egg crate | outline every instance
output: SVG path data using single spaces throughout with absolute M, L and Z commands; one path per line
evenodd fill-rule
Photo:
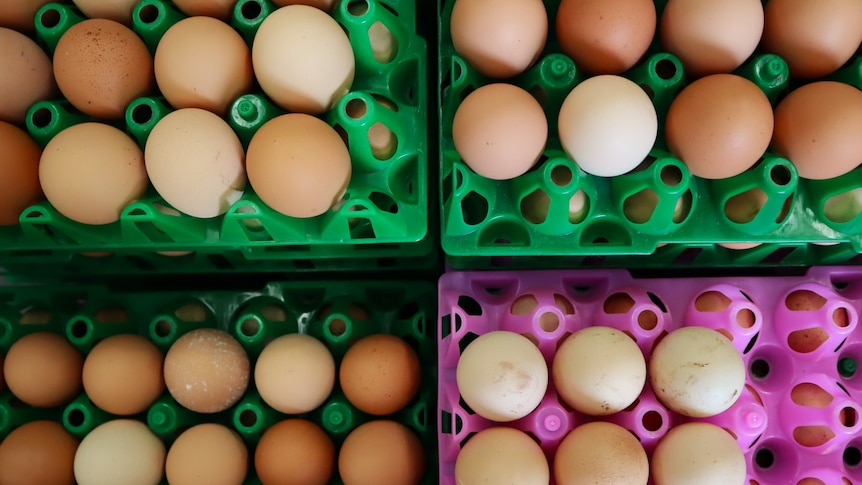
M 356 0 L 341 2 L 332 15 L 343 26 L 351 41 L 356 61 L 356 76 L 350 92 L 323 119 L 347 138 L 354 172 L 342 205 L 316 218 L 303 219 L 287 217 L 266 206 L 247 183 L 244 195 L 223 217 L 200 219 L 177 213 L 151 188 L 143 198 L 125 208 L 118 222 L 102 226 L 82 225 L 61 215 L 46 200 L 23 211 L 18 226 L 0 228 L 0 263 L 17 261 L 19 255 L 47 254 L 51 251 L 99 252 L 125 249 L 163 251 L 249 248 L 259 255 L 272 248 L 279 258 L 350 260 L 375 257 L 374 251 L 385 252 L 387 257 L 410 256 L 411 245 L 419 245 L 427 256 L 427 245 L 420 244 L 428 234 L 427 62 L 426 43 L 417 33 L 418 17 L 415 3 L 402 0 Z M 28 113 L 27 132 L 42 146 L 66 127 L 89 120 L 63 99 L 36 103 Z M 255 82 L 254 90 L 235 101 L 227 120 L 245 143 L 268 120 L 283 113 L 264 96 Z M 153 53 L 163 33 L 184 16 L 167 0 L 143 0 L 135 7 L 132 26 Z M 50 55 L 65 30 L 85 18 L 73 5 L 51 3 L 41 8 L 35 17 L 36 38 Z M 132 101 L 124 120 L 114 125 L 132 135 L 142 147 L 155 124 L 173 109 L 156 93 L 152 96 Z M 231 24 L 250 45 L 259 26 L 276 7 L 268 0 L 239 0 Z M 388 28 L 398 45 L 392 61 L 382 64 L 373 55 L 368 29 L 378 21 Z M 384 161 L 373 156 L 367 131 L 378 122 L 389 128 L 397 139 L 396 152 Z M 381 100 L 395 107 L 391 110 L 383 107 Z M 202 265 L 197 271 L 216 270 Z
M 697 252 L 695 265 L 775 266 L 784 258 L 760 251 L 737 255 L 711 255 L 706 249 L 718 243 L 747 246 L 763 242 L 774 249 L 805 247 L 807 243 L 840 244 L 841 260 L 821 259 L 819 250 L 796 255 L 806 264 L 847 263 L 862 251 L 862 213 L 858 194 L 862 193 L 862 167 L 832 180 L 802 180 L 790 161 L 767 152 L 753 168 L 726 180 L 708 180 L 693 176 L 683 162 L 670 154 L 663 133 L 663 123 L 671 102 L 688 81 L 679 58 L 662 50 L 657 34 L 642 61 L 622 75 L 642 86 L 652 99 L 659 118 L 659 133 L 653 150 L 640 166 L 630 173 L 614 177 L 598 177 L 585 173 L 564 152 L 557 134 L 557 120 L 563 99 L 587 76 L 559 49 L 554 26 L 560 0 L 544 0 L 549 20 L 548 41 L 538 61 L 522 75 L 499 81 L 482 76 L 454 51 L 449 25 L 454 0 L 439 0 L 439 80 L 441 105 L 440 144 L 442 223 L 442 245 L 451 266 L 461 269 L 489 269 L 493 267 L 547 269 L 596 264 L 595 256 L 603 259 L 601 265 L 616 267 L 647 266 L 661 267 L 675 261 L 660 254 L 665 245 L 677 246 L 669 252 L 690 252 L 683 265 L 691 264 L 691 252 Z M 453 146 L 452 129 L 454 115 L 461 101 L 476 88 L 494 82 L 508 82 L 529 91 L 542 104 L 549 124 L 548 144 L 537 164 L 525 174 L 509 181 L 495 181 L 478 175 L 465 164 Z M 787 65 L 781 57 L 758 50 L 735 72 L 757 84 L 774 105 L 792 86 Z M 862 58 L 858 55 L 829 78 L 862 88 Z M 727 205 L 751 205 L 755 208 L 727 214 Z M 757 189 L 766 198 L 759 212 L 756 208 Z M 666 0 L 655 0 L 659 21 Z M 567 266 L 557 258 L 566 257 Z
M 571 429 L 593 420 L 610 421 L 631 430 L 649 454 L 672 427 L 690 421 L 707 421 L 730 431 L 745 454 L 748 480 L 753 485 L 793 483 L 805 477 L 817 478 L 828 484 L 862 484 L 862 372 L 856 370 L 862 356 L 862 335 L 857 328 L 862 307 L 862 269 L 855 267 L 816 267 L 803 276 L 767 277 L 637 279 L 624 270 L 590 270 L 511 272 L 454 272 L 444 275 L 439 282 L 439 417 L 438 424 L 441 485 L 455 484 L 454 467 L 460 449 L 473 434 L 492 426 L 511 426 L 529 433 L 541 446 L 551 465 L 556 448 Z M 687 324 L 711 328 L 727 335 L 742 356 L 747 369 L 745 391 L 731 409 L 711 418 L 686 418 L 660 404 L 648 383 L 638 399 L 623 411 L 600 419 L 575 412 L 558 397 L 551 378 L 543 401 L 530 415 L 510 423 L 494 423 L 474 413 L 460 396 L 456 380 L 456 370 L 461 353 L 477 336 L 503 329 L 525 335 L 538 345 L 550 369 L 557 347 L 568 335 L 582 328 L 601 325 L 616 328 L 632 336 L 647 360 L 660 337 Z M 802 384 L 817 386 L 832 398 L 824 408 L 798 404 L 790 392 Z M 795 429 L 806 426 L 824 426 L 835 436 L 818 446 L 803 446 L 795 439 Z M 804 347 L 796 332 L 814 330 L 827 338 L 816 348 Z M 800 301 L 806 310 L 793 310 Z
M 425 485 L 437 484 L 437 452 L 435 422 L 436 372 L 434 326 L 434 289 L 432 284 L 409 282 L 333 282 L 271 283 L 260 289 L 245 291 L 186 291 L 182 292 L 116 291 L 100 286 L 9 287 L 0 289 L 0 354 L 5 354 L 16 340 L 30 333 L 48 331 L 63 335 L 85 356 L 100 340 L 116 334 L 138 334 L 148 337 L 164 354 L 181 335 L 198 328 L 216 328 L 226 331 L 240 342 L 253 365 L 266 343 L 284 334 L 305 333 L 320 340 L 329 348 L 338 366 L 351 343 L 362 337 L 383 332 L 403 338 L 418 354 L 422 371 L 420 389 L 416 397 L 402 410 L 384 418 L 396 420 L 416 432 L 425 450 L 426 471 L 421 483 Z M 205 422 L 220 423 L 236 431 L 248 445 L 251 458 L 257 442 L 268 427 L 289 417 L 301 417 L 319 424 L 338 447 L 353 429 L 375 418 L 356 409 L 345 397 L 337 381 L 333 393 L 320 407 L 305 415 L 289 416 L 274 410 L 261 400 L 251 379 L 247 393 L 234 406 L 221 413 L 202 415 L 183 408 L 166 391 L 146 412 L 130 418 L 142 421 L 169 446 L 186 428 Z M 0 394 L 0 441 L 19 425 L 41 419 L 57 421 L 79 439 L 102 423 L 118 418 L 96 407 L 83 392 L 65 407 L 46 409 L 29 407 L 7 390 Z M 251 460 L 247 484 L 259 484 Z M 336 475 L 331 484 L 341 484 Z

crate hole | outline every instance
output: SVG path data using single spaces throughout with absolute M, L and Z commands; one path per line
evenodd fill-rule
M 167 337 L 173 333 L 174 329 L 174 322 L 164 319 L 160 319 L 162 320 L 157 321 L 154 327 L 154 331 L 157 336 L 163 338 Z
M 489 213 L 489 204 L 487 200 L 475 191 L 467 193 L 461 202 L 462 215 L 465 223 L 469 225 L 478 225 L 485 221 Z
M 467 346 L 475 340 L 479 336 L 472 332 L 468 332 L 459 342 L 460 353 L 463 353 Z M 473 414 L 472 410 L 467 407 L 465 402 L 463 406 L 467 410 L 472 414 Z
M 364 100 L 358 98 L 354 98 L 349 101 L 346 105 L 345 111 L 348 116 L 353 119 L 360 119 L 364 117 L 367 113 L 367 106 Z
M 736 317 L 736 321 L 739 326 L 746 329 L 751 328 L 755 325 L 756 321 L 756 317 L 753 311 L 749 309 L 742 309 L 737 313 Z
M 826 218 L 835 223 L 847 223 L 859 217 L 862 212 L 862 186 L 845 192 L 834 195 L 825 201 L 823 211 Z
M 53 114 L 51 110 L 46 107 L 40 107 L 34 111 L 31 115 L 31 123 L 37 128 L 43 129 L 51 125 L 53 121 Z M 55 10 L 49 10 L 49 12 L 54 11 Z
M 539 318 L 539 326 L 544 332 L 551 333 L 555 331 L 559 328 L 560 322 L 559 317 L 554 313 L 550 312 L 546 312 L 541 314 Z
M 662 427 L 663 423 L 663 419 L 660 413 L 656 411 L 652 410 L 645 413 L 642 418 L 642 424 L 647 431 L 653 432 L 657 431 Z
M 676 256 L 673 260 L 673 265 L 685 265 L 694 263 L 698 257 L 703 251 L 703 248 L 697 247 L 690 247 L 686 248 Z
M 335 318 L 330 321 L 328 326 L 330 334 L 336 337 L 340 337 L 346 333 L 347 327 L 346 321 L 340 318 Z
M 39 19 L 40 23 L 44 28 L 49 29 L 56 27 L 60 23 L 61 15 L 59 11 L 55 8 L 49 8 L 43 12 Z
M 566 315 L 575 315 L 575 309 L 569 300 L 562 295 L 555 293 L 553 297 L 556 306 Z
M 660 177 L 662 181 L 666 186 L 670 187 L 674 187 L 681 183 L 683 176 L 681 169 L 676 165 L 667 165 L 662 168 L 660 173 Z
M 573 178 L 573 174 L 570 168 L 564 165 L 556 165 L 552 170 L 550 176 L 552 183 L 560 187 L 566 187 L 572 182 Z
M 378 208 L 383 211 L 393 214 L 397 214 L 399 209 L 397 204 L 394 199 L 390 196 L 381 192 L 372 192 L 368 197 L 370 201 Z
M 249 20 L 256 20 L 263 14 L 263 10 L 259 1 L 247 1 L 242 5 L 241 10 L 241 14 L 244 19 Z
M 542 189 L 536 189 L 521 200 L 520 207 L 521 213 L 525 220 L 533 224 L 543 224 L 547 218 L 550 205 L 550 198 Z
M 248 318 L 243 320 L 240 326 L 240 330 L 243 335 L 247 337 L 253 337 L 257 336 L 260 332 L 261 328 L 260 322 L 256 319 L 252 318 Z
M 52 316 L 51 312 L 45 309 L 37 308 L 31 308 L 21 312 L 18 323 L 23 324 L 41 325 L 50 323 L 52 320 Z
M 246 428 L 252 428 L 256 426 L 258 422 L 258 415 L 254 410 L 250 409 L 244 409 L 240 414 L 239 418 L 240 424 Z
M 630 196 L 624 201 L 623 208 L 624 214 L 628 220 L 636 224 L 642 224 L 647 222 L 651 219 L 659 201 L 657 193 L 650 188 L 646 188 Z
M 791 173 L 788 167 L 784 165 L 775 165 L 770 171 L 770 177 L 773 183 L 779 186 L 785 186 L 789 184 L 792 178 Z
M 658 323 L 658 316 L 653 312 L 649 310 L 646 310 L 641 312 L 638 316 L 638 325 L 644 330 L 649 331 L 655 329 Z
M 774 465 L 775 461 L 775 457 L 772 451 L 767 448 L 760 448 L 755 454 L 755 462 L 757 466 L 763 469 L 769 469 Z
M 667 313 L 668 311 L 667 307 L 661 299 L 655 294 L 651 292 L 647 292 L 647 295 L 651 302 L 657 306 L 662 313 Z
M 376 234 L 369 218 L 354 218 L 355 225 L 350 229 L 351 239 L 376 239 Z
M 794 252 L 796 251 L 796 247 L 782 247 L 777 249 L 771 253 L 760 262 L 762 263 L 772 265 L 780 263 Z
M 391 62 L 397 54 L 398 50 L 398 41 L 392 33 L 383 22 L 377 21 L 370 26 L 368 31 L 370 44 L 372 48 L 372 52 L 375 59 L 378 63 L 385 64 Z
M 660 78 L 664 80 L 670 80 L 674 78 L 677 74 L 677 68 L 676 64 L 672 61 L 668 59 L 662 59 L 656 63 L 655 68 L 655 74 Z
M 769 363 L 765 360 L 761 359 L 755 359 L 750 365 L 749 371 L 752 377 L 756 379 L 764 379 L 769 376 L 770 371 L 770 367 Z
M 733 196 L 726 201 L 724 211 L 728 219 L 737 224 L 745 224 L 754 220 L 757 216 L 768 198 L 766 194 L 761 188 L 754 188 Z
M 859 418 L 855 409 L 850 407 L 845 407 L 842 411 L 843 417 L 842 422 L 843 426 L 850 428 L 855 427 Z
M 840 328 L 844 328 L 848 327 L 850 322 L 848 313 L 846 308 L 841 307 L 834 310 L 832 317 L 833 322 Z
M 698 296 L 695 301 L 695 309 L 701 312 L 720 312 L 725 310 L 731 303 L 731 299 L 724 294 L 718 291 L 707 291 Z
M 352 15 L 356 17 L 360 17 L 364 15 L 368 12 L 369 8 L 367 1 L 363 0 L 353 0 L 348 3 L 347 7 L 347 11 Z
M 82 339 L 88 335 L 90 328 L 90 326 L 87 321 L 83 320 L 76 320 L 71 323 L 70 328 L 70 332 L 72 336 L 78 339 Z
M 843 460 L 846 466 L 851 467 L 856 467 L 862 464 L 862 451 L 855 446 L 851 446 L 846 448 L 843 454 Z
M 147 4 L 139 10 L 138 19 L 145 24 L 151 24 L 155 22 L 160 18 L 162 13 L 159 7 L 153 4 Z
M 153 111 L 151 106 L 147 104 L 139 104 L 133 108 L 131 115 L 132 121 L 139 125 L 144 125 L 148 123 L 152 120 L 153 116 Z
M 70 426 L 74 428 L 78 428 L 83 425 L 86 419 L 86 415 L 82 409 L 79 408 L 75 408 L 70 410 L 66 416 L 66 421 Z
M 791 400 L 798 405 L 807 407 L 820 408 L 825 408 L 832 402 L 833 398 L 826 390 L 814 383 L 805 382 L 795 385 L 791 391 Z
M 480 316 L 483 314 L 481 306 L 478 301 L 471 297 L 466 295 L 460 295 L 458 301 L 458 305 L 467 315 L 474 316 Z
M 124 323 L 128 321 L 128 313 L 123 308 L 112 308 L 108 307 L 99 310 L 94 313 L 94 319 L 101 323 Z
M 606 299 L 603 305 L 603 311 L 608 314 L 624 314 L 629 312 L 635 304 L 634 299 L 628 294 L 623 292 L 619 292 L 611 295 Z
M 377 122 L 369 128 L 367 134 L 371 148 L 372 154 L 377 160 L 385 161 L 391 159 L 397 151 L 398 145 L 398 139 L 392 131 L 385 125 L 381 122 Z
M 510 308 L 510 313 L 514 315 L 528 315 L 532 313 L 538 305 L 538 301 L 533 295 L 527 294 L 529 295 L 523 295 L 517 298 L 512 304 Z
M 789 347 L 796 352 L 803 354 L 811 353 L 820 348 L 829 338 L 829 334 L 821 328 L 815 327 L 792 331 L 788 336 L 787 342 Z
M 420 310 L 419 304 L 415 302 L 410 302 L 399 309 L 397 317 L 401 320 L 405 320 L 412 319 Z
M 187 303 L 176 310 L 174 313 L 181 321 L 200 323 L 206 321 L 208 313 L 205 307 L 199 303 Z

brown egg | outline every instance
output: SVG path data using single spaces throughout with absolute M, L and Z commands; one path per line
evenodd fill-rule
M 40 182 L 45 195 L 57 211 L 70 219 L 84 224 L 101 225 L 118 221 L 124 208 L 143 196 L 148 186 L 148 180 L 141 150 L 132 138 L 117 128 L 101 123 L 88 122 L 71 126 L 58 134 L 48 143 L 43 151 L 39 167 Z
M 340 385 L 347 399 L 360 410 L 373 415 L 385 415 L 394 413 L 406 406 L 418 391 L 421 377 L 421 370 L 417 353 L 403 340 L 393 335 L 379 334 L 362 338 L 351 346 L 342 360 L 339 371 Z
M 4 368 L 5 356 L 1 354 L 0 355 L 0 393 L 2 393 L 6 389 L 4 374 L 3 370 Z
M 688 86 L 675 98 L 669 109 L 666 122 L 666 137 L 671 152 L 685 163 L 694 176 L 711 179 L 728 178 L 743 172 L 755 164 L 765 152 L 772 136 L 774 122 L 771 104 L 763 92 L 753 83 L 742 77 L 730 74 L 716 74 L 699 79 Z
M 548 461 L 539 444 L 523 431 L 511 427 L 499 426 L 484 429 L 469 438 L 458 453 L 455 465 L 455 480 L 458 485 L 478 485 L 502 483 L 516 483 L 520 485 L 548 485 L 550 478 L 550 473 Z
M 827 75 L 841 67 L 853 56 L 862 41 L 862 3 L 857 0 L 821 0 L 814 2 L 803 0 L 770 0 L 765 7 L 765 21 L 762 44 L 765 51 L 780 55 L 787 63 L 790 69 L 791 76 L 802 78 L 815 78 Z
M 649 465 L 646 453 L 636 437 L 626 429 L 618 425 L 605 422 L 591 422 L 577 427 L 568 434 L 556 450 L 554 460 L 554 476 L 558 485 L 588 485 L 600 483 L 635 485 L 646 485 L 649 474 Z
M 227 409 L 238 401 L 247 389 L 250 373 L 250 364 L 246 352 L 234 338 L 225 332 L 215 329 L 205 328 L 191 331 L 179 338 L 170 348 L 165 358 L 164 369 L 165 383 L 171 395 L 183 406 L 198 413 L 215 413 Z
M 338 466 L 340 477 L 345 485 L 414 485 L 419 483 L 423 475 L 425 467 L 425 458 L 422 445 L 413 431 L 398 422 L 386 420 L 369 421 L 353 430 L 346 438 L 339 453 Z
M 562 51 L 573 60 L 578 68 L 593 74 L 620 74 L 635 65 L 645 53 L 651 42 L 656 31 L 657 15 L 653 0 L 619 0 L 610 2 L 603 0 L 563 0 L 557 12 L 556 21 L 557 38 Z
M 257 445 L 254 458 L 256 474 L 263 485 L 325 485 L 329 483 L 334 470 L 335 458 L 335 447 L 331 440 L 321 428 L 312 422 L 302 419 L 290 419 L 279 422 L 267 429 L 261 437 Z
M 237 433 L 222 425 L 213 423 L 205 423 L 193 427 L 183 432 L 174 442 L 168 452 L 166 460 L 166 477 L 170 485 L 196 485 L 200 484 L 217 485 L 243 485 L 246 476 L 248 465 L 248 451 L 244 443 Z
M 124 116 L 126 108 L 132 100 L 150 93 L 154 87 L 153 60 L 143 41 L 129 28 L 113 20 L 101 19 L 89 19 L 74 25 L 66 31 L 57 44 L 53 61 L 54 75 L 61 91 L 71 104 L 81 111 L 92 116 L 107 119 L 119 119 Z
M 50 59 L 36 43 L 25 35 L 10 29 L 0 27 L 0 87 L 0 121 L 23 125 L 28 108 L 37 102 L 50 98 L 56 93 L 56 85 Z M 1 18 L 3 9 L 0 9 Z
M 73 485 L 75 481 L 73 471 L 73 462 L 79 441 L 64 429 L 61 424 L 49 421 L 33 421 L 15 428 L 0 444 L 0 484 L 21 485 Z
M 340 199 L 345 192 L 351 179 L 352 169 L 350 155 L 344 141 L 333 128 L 318 118 L 300 113 L 291 113 L 274 118 L 262 126 L 254 135 L 248 147 L 246 158 L 249 181 L 257 194 L 265 203 L 278 212 L 292 217 L 307 218 L 318 216 L 330 210 Z
M 251 89 L 253 78 L 251 53 L 243 38 L 230 26 L 212 17 L 201 16 L 187 18 L 173 25 L 160 40 L 155 54 L 154 65 L 156 80 L 160 91 L 174 108 L 202 108 L 222 116 L 226 115 L 231 104 L 238 97 Z
M 174 5 L 186 14 L 190 16 L 206 16 L 216 18 L 223 21 L 229 20 L 233 13 L 237 0 L 173 0 Z
M 256 363 L 254 373 L 255 384 L 263 400 L 274 409 L 287 414 L 300 414 L 310 412 L 324 403 L 333 390 L 335 379 L 335 363 L 331 354 L 324 344 L 315 338 L 305 334 L 289 334 L 277 338 L 269 343 L 262 351 Z
M 334 7 L 338 2 L 338 0 L 273 0 L 274 4 L 280 7 L 291 5 L 305 5 L 317 8 L 330 13 Z
M 32 32 L 35 28 L 35 16 L 38 10 L 44 5 L 53 0 L 4 0 L 2 9 L 0 7 L 0 27 L 6 27 L 23 32 Z
M 703 422 L 689 422 L 674 427 L 659 442 L 652 455 L 650 472 L 655 485 L 746 485 L 746 463 L 745 456 L 734 438 L 725 430 L 712 424 Z
M 14 343 L 7 353 L 4 368 L 4 377 L 9 390 L 22 401 L 34 407 L 56 407 L 67 403 L 80 392 L 83 357 L 62 335 L 46 332 L 36 332 L 23 337 Z
M 100 18 L 109 19 L 130 26 L 132 25 L 132 14 L 135 7 L 140 0 L 72 0 L 79 10 L 89 18 Z
M 84 388 L 91 401 L 103 410 L 116 415 L 130 415 L 144 412 L 161 394 L 165 388 L 163 376 L 163 354 L 152 342 L 142 336 L 130 334 L 122 334 L 110 337 L 98 343 L 89 353 L 84 363 L 83 372 L 83 382 Z
M 43 199 L 42 191 L 39 181 L 39 162 L 42 152 L 40 147 L 31 139 L 27 133 L 13 125 L 0 121 L 0 144 L 3 148 L 3 154 L 0 158 L 0 171 L 3 175 L 0 179 L 0 226 L 17 224 L 22 211 L 29 206 L 38 202 Z
M 862 164 L 862 137 L 858 136 L 862 128 L 862 91 L 850 85 L 829 81 L 821 81 L 802 86 L 788 94 L 775 109 L 775 129 L 772 146 L 776 153 L 790 160 L 795 165 L 800 176 L 809 179 L 827 179 L 843 175 Z

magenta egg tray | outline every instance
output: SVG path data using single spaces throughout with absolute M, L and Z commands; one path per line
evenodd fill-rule
M 862 303 L 862 267 L 818 267 L 801 276 L 670 278 L 638 279 L 623 270 L 576 270 L 509 272 L 451 272 L 439 280 L 439 374 L 438 418 L 440 485 L 455 485 L 454 468 L 459 450 L 472 434 L 492 426 L 510 426 L 523 430 L 539 442 L 552 466 L 555 448 L 572 428 L 591 420 L 601 419 L 619 424 L 633 432 L 649 454 L 671 427 L 694 419 L 675 414 L 658 402 L 648 384 L 637 401 L 623 412 L 601 418 L 588 417 L 572 410 L 558 398 L 552 383 L 539 407 L 527 417 L 507 424 L 495 423 L 474 414 L 460 397 L 456 382 L 456 369 L 461 351 L 477 336 L 496 330 L 514 331 L 534 340 L 550 367 L 558 344 L 569 334 L 587 326 L 605 325 L 631 334 L 648 360 L 653 347 L 663 335 L 682 326 L 696 325 L 716 329 L 731 338 L 747 366 L 746 390 L 732 408 L 717 416 L 697 420 L 712 422 L 735 436 L 746 457 L 748 485 L 794 485 L 804 478 L 815 478 L 827 485 L 862 485 L 862 371 L 855 368 L 862 359 L 862 332 L 857 331 Z M 822 434 L 821 439 L 810 439 L 811 431 Z M 817 398 L 801 391 L 815 389 Z

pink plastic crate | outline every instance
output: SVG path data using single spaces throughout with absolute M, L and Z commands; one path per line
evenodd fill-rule
M 647 359 L 658 338 L 667 332 L 685 325 L 706 326 L 726 333 L 743 356 L 747 369 L 747 390 L 730 410 L 706 420 L 733 432 L 746 455 L 749 485 L 795 484 L 803 478 L 817 478 L 827 485 L 862 485 L 862 372 L 854 369 L 862 357 L 862 333 L 856 331 L 862 306 L 862 267 L 812 268 L 805 276 L 771 277 L 635 279 L 625 271 L 454 272 L 444 275 L 439 281 L 439 415 L 440 484 L 454 485 L 454 465 L 461 446 L 471 434 L 496 424 L 470 412 L 461 398 L 456 383 L 456 369 L 461 350 L 477 336 L 495 330 L 508 330 L 527 335 L 538 345 L 550 368 L 558 344 L 570 333 L 587 326 L 604 325 L 625 331 L 634 337 Z M 505 425 L 523 429 L 538 440 L 552 465 L 556 446 L 574 426 L 596 419 L 612 421 L 634 432 L 649 454 L 672 426 L 694 419 L 678 415 L 659 404 L 648 384 L 638 400 L 625 411 L 603 418 L 593 418 L 574 412 L 558 400 L 552 382 L 542 403 L 530 416 Z M 833 398 L 825 407 L 802 406 L 793 401 L 791 390 L 804 383 L 816 384 Z M 795 440 L 794 430 L 801 426 L 827 426 L 835 436 L 820 446 L 804 447 Z M 826 340 L 817 348 L 792 348 L 788 341 L 792 333 L 813 328 L 823 329 Z M 717 292 L 702 298 L 728 304 L 720 311 L 699 311 L 698 297 L 709 292 Z M 815 310 L 799 311 L 787 307 L 800 300 L 809 301 Z M 519 309 L 514 315 L 511 308 L 516 301 Z

